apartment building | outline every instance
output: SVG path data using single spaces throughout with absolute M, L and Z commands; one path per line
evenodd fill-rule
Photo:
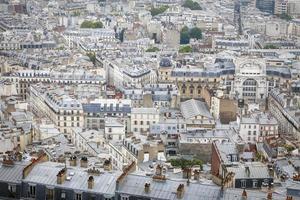
M 137 137 L 133 136 L 134 137 L 124 139 L 123 142 L 122 149 L 122 153 L 127 161 L 138 163 L 137 164 L 150 161 L 157 160 L 166 161 L 165 154 L 165 149 L 164 145 L 161 141 L 151 140 L 147 140 L 145 137 L 141 136 Z
M 279 89 L 274 89 L 269 93 L 268 104 L 268 108 L 270 112 L 278 122 L 278 132 L 281 134 L 293 136 L 297 139 L 299 139 L 300 122 L 299 115 L 299 111 L 297 103 L 297 96 L 290 95 L 288 92 L 282 91 Z
M 276 119 L 270 114 L 258 113 L 260 114 L 252 114 L 254 115 L 248 117 L 246 116 L 241 117 L 239 125 L 239 133 L 242 138 L 245 142 L 251 143 L 262 142 L 269 138 L 276 138 L 279 136 L 278 129 L 278 123 Z
M 151 125 L 154 124 L 158 123 L 159 121 L 160 116 L 159 109 L 155 108 L 148 108 L 143 107 L 139 108 L 132 108 L 131 113 L 131 131 L 134 133 L 144 133 L 149 132 L 150 128 Z
M 83 127 L 84 123 L 84 118 L 82 106 L 78 100 L 71 96 L 71 94 L 67 91 L 61 88 L 52 87 L 51 85 L 46 85 L 39 83 L 41 84 L 31 85 L 30 88 L 30 99 L 29 99 L 32 110 L 37 116 L 46 117 L 50 119 L 56 126 L 59 130 L 61 132 L 67 135 L 71 133 L 73 127 Z

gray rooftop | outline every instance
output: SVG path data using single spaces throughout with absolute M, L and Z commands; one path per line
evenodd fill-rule
M 212 116 L 208 109 L 208 108 L 205 102 L 200 101 L 193 99 L 192 99 L 181 103 L 180 108 L 181 111 L 184 118 L 186 119 L 193 118 L 200 115 L 201 116 L 208 118 L 212 118 Z
M 94 176 L 94 189 L 88 189 L 88 179 L 90 175 L 82 168 L 77 167 L 73 167 L 67 166 L 67 176 L 73 177 L 69 181 L 67 180 L 62 184 L 57 184 L 57 178 L 56 176 L 60 170 L 64 168 L 64 164 L 51 162 L 44 162 L 46 163 L 37 164 L 25 179 L 24 182 L 48 185 L 66 189 L 71 188 L 74 190 L 85 191 L 109 195 L 114 195 L 115 188 L 116 184 L 116 180 L 120 173 L 110 173 L 104 172 L 98 176 Z M 70 172 L 74 172 L 74 176 L 69 176 Z

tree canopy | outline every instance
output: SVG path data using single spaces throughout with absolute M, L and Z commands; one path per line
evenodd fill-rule
M 195 10 L 202 10 L 201 6 L 199 5 L 200 4 L 191 0 L 186 0 L 183 5 L 183 7 L 190 8 L 188 9 Z
M 279 18 L 289 21 L 293 19 L 291 16 L 286 13 L 284 13 L 278 16 L 281 17 Z
M 159 48 L 155 47 L 151 47 L 147 49 L 146 52 L 156 52 L 160 50 Z
M 202 160 L 196 159 L 195 158 L 191 160 L 183 159 L 184 158 L 180 158 L 178 159 L 171 159 L 170 161 L 172 165 L 172 166 L 177 167 L 181 167 L 182 169 L 186 168 L 190 168 L 196 165 L 199 165 L 200 166 L 200 170 L 202 170 L 203 166 L 203 164 Z
M 272 44 L 268 44 L 264 46 L 264 49 L 277 49 L 278 47 Z
M 82 22 L 80 28 L 93 28 L 91 29 L 99 28 L 103 28 L 103 25 L 101 21 L 92 21 L 86 20 Z
M 94 65 L 96 61 L 96 57 L 95 53 L 92 53 L 90 52 L 86 54 L 89 58 L 91 62 L 93 62 Z
M 180 53 L 188 53 L 192 52 L 192 48 L 191 47 L 187 45 L 188 46 L 184 46 L 180 47 L 179 52 Z
M 167 6 L 162 6 L 158 8 L 156 8 L 152 7 L 150 11 L 152 16 L 155 16 L 160 14 L 166 11 L 169 7 Z
M 202 39 L 202 32 L 200 28 L 196 27 L 189 29 L 189 28 L 185 26 L 186 27 L 183 27 L 180 33 L 180 44 L 188 44 L 191 38 L 198 39 Z

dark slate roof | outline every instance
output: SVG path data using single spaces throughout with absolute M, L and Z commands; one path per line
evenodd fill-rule
M 91 103 L 89 104 L 83 104 L 83 111 L 86 113 L 120 113 L 130 113 L 131 111 L 131 107 L 128 105 L 123 105 L 123 107 L 119 107 L 119 104 L 116 104 L 115 108 L 113 105 L 114 104 L 105 104 L 95 103 Z

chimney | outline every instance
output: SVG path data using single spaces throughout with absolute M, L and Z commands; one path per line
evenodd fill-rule
M 184 179 L 190 179 L 192 174 L 192 172 L 191 168 L 184 168 L 183 170 L 183 174 L 182 174 Z
M 144 188 L 145 193 L 149 193 L 150 189 L 150 183 L 145 183 Z
M 112 164 L 111 159 L 106 160 L 104 161 L 104 165 L 103 166 L 105 171 L 111 171 L 112 169 Z
M 162 176 L 162 166 L 158 164 L 156 167 L 155 175 L 160 176 Z
M 3 158 L 2 164 L 5 166 L 13 166 L 14 165 L 14 161 L 12 160 L 10 156 L 8 156 L 8 159 L 5 155 Z
M 198 170 L 194 170 L 194 180 L 199 180 L 200 178 L 200 171 Z
M 17 152 L 16 155 L 17 161 L 20 161 L 18 162 L 22 161 L 22 154 L 19 152 Z
M 77 164 L 77 157 L 75 156 L 71 156 L 69 160 L 70 167 L 71 166 L 76 166 Z
M 88 161 L 87 157 L 82 157 L 80 161 L 80 167 L 85 168 L 89 167 L 88 166 Z
M 267 195 L 267 200 L 272 200 L 272 192 L 270 190 Z
M 246 200 L 247 198 L 247 193 L 245 189 L 244 189 L 242 193 L 242 200 Z
M 179 199 L 183 198 L 184 192 L 184 184 L 179 184 L 178 188 L 177 189 L 177 193 L 176 194 L 178 199 Z
M 66 168 L 64 168 L 60 170 L 57 175 L 57 184 L 63 184 L 66 178 Z
M 89 176 L 88 181 L 88 189 L 93 189 L 94 185 L 94 177 L 93 176 Z

